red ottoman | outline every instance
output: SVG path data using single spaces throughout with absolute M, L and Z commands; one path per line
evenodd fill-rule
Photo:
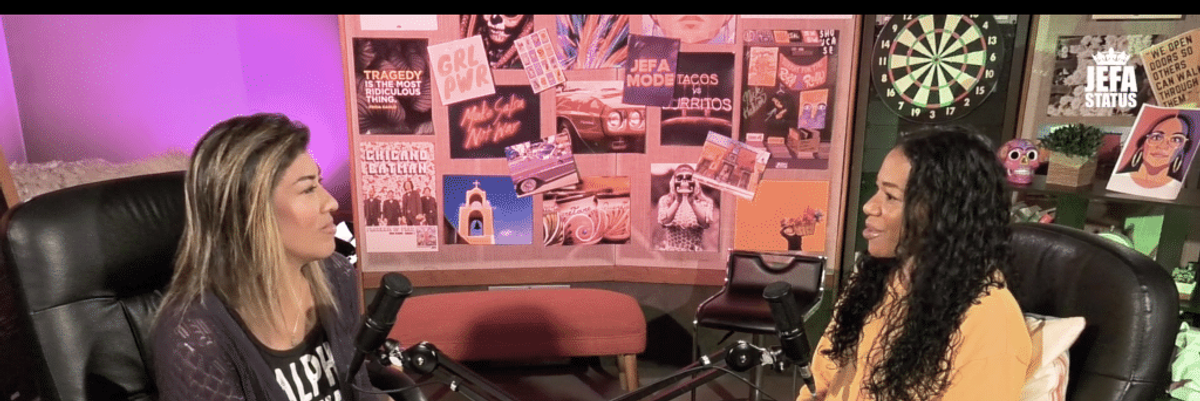
M 404 302 L 389 337 L 398 340 L 406 347 L 427 340 L 454 360 L 504 360 L 586 356 L 617 356 L 622 385 L 626 390 L 638 387 L 636 355 L 644 351 L 646 342 L 646 320 L 637 301 L 627 295 L 607 290 L 571 288 L 456 292 L 411 297 Z

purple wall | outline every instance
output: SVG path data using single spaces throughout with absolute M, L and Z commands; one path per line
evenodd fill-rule
M 0 145 L 8 162 L 22 162 L 26 161 L 25 150 L 18 113 L 18 108 L 14 90 L 9 58 L 6 46 L 0 46 Z M 5 44 L 5 36 L 3 30 L 0 30 L 0 45 Z
M 43 16 L 4 15 L 3 22 L 26 156 L 29 162 L 99 158 L 121 163 L 177 149 L 189 152 L 198 138 L 212 125 L 231 116 L 260 112 L 281 112 L 308 125 L 313 130 L 311 151 L 324 170 L 326 184 L 345 208 L 349 205 L 349 175 L 345 106 L 337 18 L 331 16 Z M 0 78 L 0 117 L 4 112 L 4 87 Z M 0 146 L 9 146 L 4 127 L 0 125 Z

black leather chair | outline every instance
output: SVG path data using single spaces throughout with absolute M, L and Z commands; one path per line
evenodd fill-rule
M 1169 273 L 1159 264 L 1142 254 L 1092 234 L 1064 226 L 1033 223 L 1013 224 L 1012 240 L 1016 255 L 1015 264 L 1023 277 L 1014 294 L 1023 311 L 1059 317 L 1081 316 L 1086 319 L 1086 327 L 1070 350 L 1071 362 L 1066 400 L 1087 401 L 1128 401 L 1153 400 L 1163 395 L 1169 381 L 1169 365 L 1180 320 L 1178 294 Z
M 762 335 L 775 335 L 776 325 L 763 293 L 766 286 L 777 281 L 787 281 L 792 287 L 792 293 L 806 318 L 820 304 L 823 291 L 825 258 L 821 256 L 805 255 L 798 253 L 776 252 L 759 252 L 734 250 L 730 253 L 724 287 L 699 305 L 694 320 L 694 339 L 701 327 L 729 331 L 729 335 L 735 332 L 749 333 L 753 336 L 751 342 L 762 346 Z M 760 366 L 752 375 L 757 386 L 762 374 Z M 751 398 L 757 400 L 760 394 L 752 390 Z
M 4 266 L 15 279 L 22 331 L 32 337 L 33 369 L 42 400 L 152 400 L 158 398 L 152 374 L 149 337 L 151 321 L 172 275 L 175 253 L 185 220 L 183 171 L 112 180 L 68 188 L 38 196 L 9 210 L 1 222 L 0 244 L 4 258 Z M 381 370 L 377 364 L 367 365 L 373 384 L 381 388 L 400 388 L 413 384 L 410 378 L 393 370 Z M 419 390 L 406 391 L 404 399 L 423 401 Z
M 0 240 L 5 264 L 15 279 L 25 332 L 33 336 L 35 358 L 34 375 L 38 379 L 43 400 L 153 400 L 156 393 L 149 366 L 149 332 L 151 320 L 171 276 L 174 253 L 184 224 L 183 172 L 175 172 L 95 183 L 51 192 L 15 206 L 5 214 Z

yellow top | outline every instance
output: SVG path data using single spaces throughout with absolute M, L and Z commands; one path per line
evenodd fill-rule
M 1030 369 L 1033 350 L 1020 308 L 1009 290 L 989 288 L 990 293 L 969 308 L 959 332 L 961 341 L 952 342 L 957 350 L 952 361 L 950 382 L 941 400 L 945 401 L 964 400 L 1018 400 Z M 801 390 L 798 401 L 814 400 L 845 401 L 874 400 L 862 387 L 874 364 L 883 359 L 879 341 L 884 325 L 884 312 L 892 308 L 879 307 L 864 325 L 854 366 L 847 366 L 840 369 L 822 351 L 831 347 L 827 334 L 822 337 L 813 356 L 812 369 L 818 395 L 815 399 L 806 387 Z M 893 285 L 880 305 L 892 305 L 897 297 Z M 868 355 L 874 354 L 868 364 Z

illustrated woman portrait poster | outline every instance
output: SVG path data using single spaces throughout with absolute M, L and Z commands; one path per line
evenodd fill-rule
M 1175 199 L 1179 193 L 1196 152 L 1198 130 L 1196 125 L 1200 123 L 1200 110 L 1167 108 L 1145 105 L 1122 147 L 1122 152 L 1106 188 L 1113 191 L 1169 200 Z

